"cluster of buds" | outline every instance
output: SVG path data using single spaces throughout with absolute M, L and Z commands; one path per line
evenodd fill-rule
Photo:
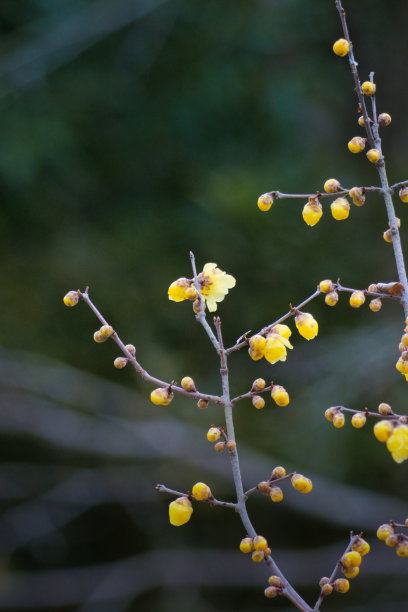
M 236 447 L 236 440 L 228 439 L 226 435 L 223 427 L 217 427 L 211 426 L 207 433 L 207 440 L 212 443 L 214 443 L 214 450 L 217 452 L 222 452 L 226 449 L 230 451 L 234 451 Z
M 268 587 L 264 590 L 264 594 L 266 598 L 271 599 L 269 598 L 274 598 L 278 595 L 282 594 L 285 585 L 283 581 L 279 576 L 275 575 L 271 575 L 268 580 Z
M 253 538 L 248 536 L 242 539 L 240 543 L 240 551 L 246 554 L 252 553 L 252 560 L 255 562 L 259 562 L 263 561 L 271 554 L 271 550 L 268 546 L 267 539 L 260 535 L 258 535 Z
M 384 541 L 387 546 L 391 547 L 395 547 L 395 551 L 398 556 L 403 558 L 408 557 L 408 536 L 403 533 L 395 533 L 395 526 L 408 528 L 408 519 L 406 519 L 404 525 L 397 525 L 392 521 L 388 524 L 380 525 L 377 531 L 377 536 L 379 540 Z
M 322 577 L 319 583 L 321 590 L 321 596 L 329 596 L 333 591 L 344 594 L 350 589 L 349 579 L 356 577 L 359 573 L 359 569 L 362 561 L 362 557 L 366 555 L 370 550 L 369 544 L 360 535 L 354 539 L 351 549 L 345 552 L 338 563 L 338 566 L 346 578 L 331 579 L 327 577 Z
M 319 284 L 319 290 L 325 294 L 325 301 L 327 305 L 334 306 L 338 303 L 339 297 L 337 290 L 338 285 L 334 283 L 329 279 L 324 279 Z M 360 290 L 356 290 L 351 293 L 349 300 L 350 306 L 354 308 L 359 308 L 366 302 L 366 291 Z M 380 298 L 377 297 L 370 300 L 369 307 L 373 312 L 377 312 L 382 308 L 382 303 Z M 378 292 L 378 287 L 372 283 L 367 290 L 368 293 L 374 293 Z
M 278 361 L 285 361 L 287 356 L 287 348 L 293 349 L 293 347 L 289 340 L 292 332 L 287 325 L 278 324 L 268 331 L 265 336 L 258 334 L 252 336 L 249 340 L 249 347 L 248 352 L 252 360 L 258 360 L 264 358 L 272 364 Z
M 193 508 L 189 497 L 186 495 L 177 498 L 169 504 L 169 519 L 171 524 L 175 526 L 180 526 L 187 523 L 190 519 L 193 512 Z M 214 499 L 211 490 L 209 486 L 202 482 L 198 482 L 193 485 L 190 497 L 192 497 L 198 501 L 210 501 Z
M 283 493 L 281 488 L 276 485 L 276 481 L 280 481 L 286 477 L 286 472 L 285 468 L 281 466 L 278 466 L 274 468 L 268 481 L 262 481 L 257 485 L 257 489 L 266 496 L 269 496 L 272 502 L 277 503 L 283 500 Z
M 404 333 L 401 338 L 399 348 L 401 354 L 396 364 L 396 369 L 403 375 L 408 382 L 408 317 L 405 322 L 406 326 L 405 325 Z
M 113 328 L 109 325 L 102 325 L 99 330 L 95 331 L 93 337 L 94 341 L 98 343 L 100 343 L 104 342 L 114 334 L 114 332 Z
M 383 237 L 384 241 L 388 243 L 392 243 L 393 239 L 392 236 L 392 232 L 390 228 L 390 222 L 389 225 L 389 229 L 385 230 L 383 233 Z M 396 221 L 397 229 L 399 230 L 401 226 L 401 222 L 400 218 L 396 217 Z
M 385 419 L 376 423 L 374 427 L 374 434 L 378 441 L 385 443 L 393 458 L 396 463 L 400 463 L 407 459 L 408 459 L 408 434 L 407 417 L 400 417 L 399 419 L 395 418 Z
M 288 405 L 290 401 L 289 395 L 285 388 L 281 385 L 278 385 L 271 382 L 271 396 L 274 401 L 278 406 L 283 407 Z M 257 395 L 257 394 L 252 396 L 251 400 L 254 407 L 259 410 L 265 407 L 265 399 L 261 395 Z M 252 387 L 251 392 L 261 392 L 265 388 L 266 384 L 265 380 L 261 378 L 257 378 L 253 383 Z
M 118 369 L 123 369 L 127 364 L 129 359 L 126 357 L 121 356 L 114 359 L 114 367 Z M 136 353 L 136 349 L 134 345 L 132 344 L 127 344 L 125 347 L 128 352 L 134 357 Z

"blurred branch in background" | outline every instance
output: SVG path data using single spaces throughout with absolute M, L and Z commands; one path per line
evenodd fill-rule
M 167 0 L 100 0 L 92 4 L 85 4 L 81 7 L 74 7 L 65 13 L 65 19 L 61 20 L 61 15 L 49 13 L 48 17 L 40 21 L 33 23 L 12 35 L 11 40 L 3 39 L 1 46 L 0 75 L 0 97 L 18 89 L 25 88 L 42 79 L 49 73 L 69 62 L 107 36 L 145 17 L 157 8 L 164 4 Z M 169 28 L 172 24 L 171 20 L 166 23 Z

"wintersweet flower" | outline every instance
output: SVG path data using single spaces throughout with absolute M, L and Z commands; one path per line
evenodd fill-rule
M 232 276 L 219 269 L 215 263 L 206 263 L 203 270 L 198 276 L 198 280 L 200 284 L 201 294 L 207 304 L 209 312 L 214 312 L 217 308 L 217 302 L 222 302 L 229 289 L 233 288 L 236 283 L 236 279 Z
M 168 293 L 169 299 L 176 302 L 180 302 L 188 299 L 187 292 L 190 288 L 192 284 L 191 280 L 182 277 L 173 282 L 168 289 Z
M 272 333 L 267 336 L 265 349 L 264 352 L 265 359 L 272 364 L 276 363 L 278 361 L 285 361 L 287 356 L 287 348 L 292 349 L 293 347 L 289 341 L 289 340 L 277 333 Z
M 171 524 L 175 526 L 180 526 L 186 523 L 190 520 L 193 510 L 192 505 L 190 501 L 187 497 L 183 496 L 176 499 L 169 504 L 169 519 Z
M 387 447 L 389 451 L 390 451 L 395 462 L 400 463 L 408 458 L 408 425 L 402 425 L 395 428 L 393 432 L 387 441 Z

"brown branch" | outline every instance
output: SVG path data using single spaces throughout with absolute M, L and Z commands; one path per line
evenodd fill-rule
M 329 193 L 317 191 L 315 193 L 303 194 L 293 194 L 285 193 L 278 191 L 274 191 L 268 192 L 268 195 L 274 196 L 277 199 L 304 199 L 313 198 L 317 197 L 319 199 L 324 198 L 344 196 L 348 196 L 350 189 L 343 188 L 337 192 Z M 361 187 L 366 192 L 373 192 L 382 193 L 382 187 L 368 186 L 370 187 Z
M 288 479 L 292 477 L 296 472 L 292 472 L 288 474 L 279 478 L 271 479 L 267 481 L 270 486 L 272 486 L 279 482 L 281 482 Z M 245 492 L 245 496 L 246 498 L 250 495 L 260 490 L 258 485 L 255 486 Z
M 158 483 L 155 488 L 157 491 L 170 494 L 179 497 L 188 497 L 190 500 L 201 501 L 213 506 L 220 506 L 230 508 L 236 510 L 237 504 L 230 502 L 220 501 L 213 497 L 211 497 L 205 500 L 196 500 L 193 495 L 189 492 L 185 493 L 168 488 L 164 485 Z
M 268 385 L 270 386 L 267 386 L 263 389 L 255 391 L 252 390 L 248 392 L 235 397 L 231 401 L 231 405 L 233 405 L 239 401 L 243 399 L 251 398 L 257 395 L 259 395 L 266 392 L 271 391 L 272 387 L 272 385 Z
M 371 416 L 376 418 L 392 420 L 404 419 L 408 419 L 408 415 L 403 415 L 394 413 L 387 415 L 383 415 L 377 412 L 370 412 L 367 408 L 359 410 L 348 408 L 340 405 L 338 406 L 333 406 L 336 410 L 344 412 L 355 413 L 363 413 L 367 416 Z

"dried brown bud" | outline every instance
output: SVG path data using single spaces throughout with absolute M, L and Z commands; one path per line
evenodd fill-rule
M 266 481 L 261 481 L 257 486 L 258 490 L 264 494 L 265 495 L 269 495 L 270 491 L 270 486 L 268 482 Z

